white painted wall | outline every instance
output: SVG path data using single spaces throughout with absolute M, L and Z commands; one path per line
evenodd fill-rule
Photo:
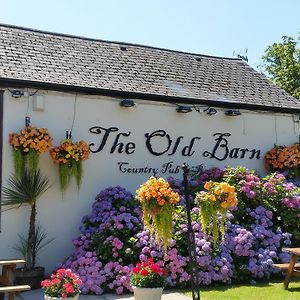
M 74 181 L 62 197 L 59 187 L 57 166 L 53 164 L 48 153 L 42 155 L 40 159 L 40 168 L 55 184 L 38 202 L 38 213 L 37 217 L 41 224 L 47 231 L 49 237 L 55 237 L 55 241 L 50 244 L 41 254 L 39 264 L 46 266 L 48 273 L 59 262 L 69 255 L 73 248 L 71 240 L 79 234 L 78 228 L 84 215 L 89 213 L 95 196 L 100 190 L 113 185 L 122 185 L 134 192 L 138 186 L 146 180 L 151 174 L 129 174 L 120 172 L 118 162 L 122 161 L 128 162 L 130 167 L 142 167 L 146 166 L 160 169 L 164 163 L 172 161 L 175 166 L 187 161 L 191 166 L 203 163 L 205 167 L 232 165 L 242 165 L 264 172 L 263 161 L 264 153 L 275 144 L 289 144 L 298 141 L 299 129 L 299 123 L 294 123 L 292 115 L 261 112 L 242 111 L 242 115 L 238 117 L 226 117 L 222 109 L 218 109 L 218 114 L 211 116 L 194 111 L 187 114 L 180 114 L 175 112 L 175 105 L 145 101 L 136 101 L 137 105 L 132 108 L 123 108 L 119 106 L 119 99 L 97 96 L 97 97 L 78 95 L 75 102 L 75 95 L 44 91 L 37 92 L 45 97 L 45 112 L 36 112 L 32 110 L 32 97 L 14 99 L 7 90 L 4 96 L 3 175 L 3 182 L 5 186 L 7 177 L 12 173 L 13 165 L 10 148 L 7 142 L 8 133 L 24 128 L 24 118 L 28 107 L 28 113 L 31 117 L 32 125 L 48 128 L 52 135 L 56 144 L 65 137 L 65 131 L 70 129 L 76 107 L 73 135 L 74 140 L 84 139 L 89 143 L 94 143 L 98 146 L 100 136 L 90 133 L 88 129 L 94 126 L 111 127 L 117 127 L 123 132 L 131 131 L 131 136 L 120 140 L 136 143 L 136 148 L 134 154 L 128 155 L 124 153 L 109 153 L 115 134 L 109 137 L 106 145 L 103 151 L 91 155 L 90 159 L 84 163 L 84 177 L 82 185 L 78 192 Z M 19 256 L 11 249 L 18 241 L 18 234 L 26 233 L 29 219 L 29 208 L 23 207 L 3 212 L 0 237 L 0 257 L 5 258 Z M 217 132 L 233 134 L 228 139 L 230 148 L 238 147 L 253 149 L 261 149 L 261 159 L 230 159 L 223 161 L 206 158 L 202 154 L 205 150 L 212 151 L 215 144 L 213 134 Z M 180 135 L 184 136 L 183 145 L 179 145 L 178 152 L 171 156 L 166 155 L 158 156 L 151 155 L 145 145 L 145 133 L 150 133 L 159 129 L 164 129 L 174 141 Z M 201 137 L 201 141 L 196 141 L 194 146 L 195 154 L 190 157 L 184 157 L 180 152 L 182 146 L 186 146 L 195 135 Z M 166 145 L 165 140 L 157 138 L 154 145 L 158 151 Z M 175 177 L 182 177 L 178 173 Z M 164 174 L 165 178 L 170 174 Z

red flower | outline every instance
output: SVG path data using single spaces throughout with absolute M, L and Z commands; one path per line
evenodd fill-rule
M 150 268 L 152 272 L 157 274 L 160 273 L 161 273 L 161 269 L 160 268 L 157 264 L 154 264 L 150 266 Z
M 154 263 L 153 258 L 148 258 L 148 263 L 153 264 Z
M 134 274 L 139 273 L 140 270 L 141 269 L 137 267 L 132 269 L 132 273 L 136 273 Z
M 143 276 L 146 276 L 150 273 L 145 269 L 144 269 L 139 273 Z

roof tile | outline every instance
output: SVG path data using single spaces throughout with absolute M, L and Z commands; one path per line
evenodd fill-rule
M 257 72 L 244 62 L 238 59 L 233 59 L 178 52 L 144 46 L 104 41 L 44 32 L 4 25 L 0 25 L 0 79 L 23 80 L 92 88 L 133 92 L 139 92 L 147 94 L 176 97 L 183 97 L 196 101 L 213 101 L 239 103 L 258 106 L 293 108 L 300 111 L 300 102 L 272 83 L 263 75 Z M 122 51 L 120 47 L 125 47 L 127 51 Z

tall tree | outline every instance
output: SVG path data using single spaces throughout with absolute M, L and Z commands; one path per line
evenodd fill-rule
M 263 62 L 261 66 L 263 70 L 270 79 L 276 84 L 285 90 L 293 96 L 298 99 L 300 99 L 300 49 L 297 44 L 297 41 L 292 37 L 286 36 L 282 36 L 282 42 L 271 45 L 265 50 L 265 54 L 262 58 Z

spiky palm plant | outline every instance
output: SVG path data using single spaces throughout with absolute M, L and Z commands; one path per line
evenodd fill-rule
M 7 205 L 17 207 L 28 205 L 31 207 L 31 211 L 29 223 L 29 227 L 27 239 L 21 238 L 21 242 L 26 261 L 26 269 L 30 270 L 34 269 L 36 260 L 36 250 L 40 248 L 42 242 L 41 239 L 41 231 L 39 226 L 36 226 L 36 216 L 37 212 L 36 207 L 36 203 L 37 199 L 51 187 L 48 178 L 41 174 L 40 170 L 32 171 L 24 170 L 20 177 L 12 176 L 8 178 L 8 186 L 2 188 L 2 205 Z M 43 240 L 45 237 L 43 233 Z

